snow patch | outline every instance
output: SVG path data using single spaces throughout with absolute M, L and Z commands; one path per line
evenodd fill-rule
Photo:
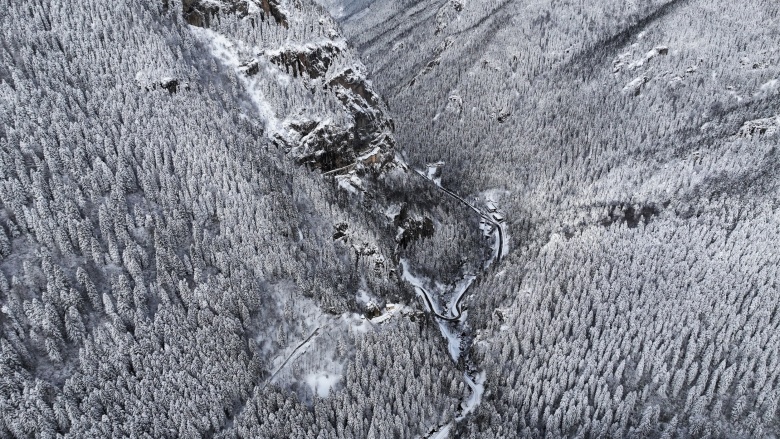
M 449 438 L 450 432 L 451 429 L 453 425 L 452 423 L 448 423 L 440 429 L 430 436 L 430 439 L 445 439 Z
M 352 171 L 347 174 L 338 175 L 335 177 L 337 181 L 340 188 L 345 190 L 350 193 L 355 194 L 359 194 L 364 191 L 362 184 L 362 180 Z
M 357 314 L 353 314 L 352 318 L 349 322 L 349 326 L 350 330 L 354 333 L 364 333 L 368 332 L 371 328 L 371 324 L 364 316 Z
M 780 81 L 777 79 L 773 79 L 761 85 L 757 94 L 770 95 L 780 88 Z
M 641 87 L 649 81 L 648 77 L 643 75 L 636 78 L 631 81 L 623 87 L 622 92 L 624 94 L 630 94 L 637 95 L 640 93 Z
M 613 73 L 618 73 L 624 70 L 630 71 L 644 66 L 650 61 L 660 55 L 666 55 L 670 52 L 668 46 L 657 46 L 645 53 L 644 56 L 634 59 L 628 59 L 634 54 L 633 50 L 638 49 L 638 43 L 636 43 L 631 46 L 631 50 L 617 56 L 613 61 Z
M 438 186 L 441 186 L 442 169 L 446 163 L 440 160 L 439 162 L 427 164 L 427 168 L 424 175 Z
M 475 410 L 477 406 L 481 403 L 481 399 L 484 392 L 484 384 L 486 376 L 485 372 L 483 371 L 476 374 L 473 380 L 467 373 L 464 373 L 464 378 L 467 384 L 470 388 L 472 392 L 470 396 L 462 405 L 462 411 L 460 417 L 456 418 L 459 421 L 463 419 L 467 415 Z
M 404 259 L 400 261 L 403 273 L 402 278 L 415 287 L 415 292 L 419 297 L 423 297 L 425 293 L 423 291 L 433 290 L 433 297 L 429 297 L 431 306 L 435 309 L 428 310 L 436 314 L 446 316 L 447 313 L 437 307 L 439 301 L 443 300 L 447 295 L 446 286 L 436 283 L 430 281 L 414 275 L 409 268 L 409 262 Z M 461 324 L 466 320 L 467 312 L 463 312 L 460 316 L 459 321 L 456 323 L 445 321 L 437 318 L 436 320 L 442 335 L 447 342 L 449 352 L 452 359 L 457 362 L 461 356 L 462 350 L 463 335 L 460 328 Z M 448 304 L 451 314 L 454 306 L 458 300 L 466 291 L 475 278 L 474 276 L 470 276 L 462 279 L 458 282 Z M 426 288 L 429 284 L 434 284 L 434 286 Z
M 358 157 L 356 161 L 361 162 L 368 160 L 374 156 L 375 156 L 381 152 L 381 148 L 378 146 L 366 153 Z
M 395 220 L 396 217 L 400 214 L 402 210 L 402 206 L 399 204 L 390 204 L 386 209 L 384 213 L 386 217 L 390 219 L 391 220 Z
M 374 301 L 365 290 L 361 289 L 360 288 L 356 294 L 356 299 L 358 303 L 366 305 L 370 303 L 375 302 Z
M 324 398 L 328 396 L 335 385 L 341 380 L 342 376 L 325 371 L 320 371 L 309 374 L 304 377 L 304 382 L 310 386 L 313 393 L 316 393 L 320 397 Z
M 267 69 L 267 75 L 256 75 L 249 77 L 240 73 L 241 62 L 238 53 L 250 49 L 241 47 L 241 43 L 234 43 L 227 38 L 209 29 L 193 26 L 189 26 L 191 32 L 206 45 L 215 57 L 224 65 L 234 70 L 238 79 L 245 89 L 266 127 L 266 131 L 269 137 L 282 132 L 282 124 L 268 100 L 261 91 L 260 80 L 271 77 L 278 77 L 284 74 Z
M 461 355 L 462 351 L 462 334 L 456 331 L 450 323 L 438 320 L 438 325 L 442 334 L 447 341 L 448 351 L 452 359 L 457 362 Z

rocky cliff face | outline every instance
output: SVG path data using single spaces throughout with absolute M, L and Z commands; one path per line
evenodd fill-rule
M 575 2 L 528 1 L 376 0 L 362 11 L 342 16 L 342 28 L 373 73 L 378 90 L 397 113 L 397 138 L 412 166 L 438 160 L 448 162 L 442 185 L 469 197 L 482 193 L 498 197 L 507 215 L 507 234 L 516 245 L 496 270 L 473 289 L 469 320 L 476 333 L 471 350 L 475 364 L 487 371 L 485 395 L 473 418 L 451 432 L 453 437 L 686 436 L 778 436 L 777 416 L 758 419 L 763 407 L 748 413 L 743 402 L 779 391 L 763 377 L 767 355 L 779 350 L 777 340 L 749 350 L 750 334 L 738 343 L 723 343 L 719 336 L 761 318 L 760 306 L 746 312 L 742 303 L 755 303 L 776 292 L 776 275 L 757 271 L 763 262 L 780 258 L 776 247 L 762 245 L 778 227 L 776 196 L 779 186 L 776 143 L 780 130 L 780 67 L 777 48 L 778 8 L 773 1 L 672 0 Z M 572 395 L 587 395 L 593 382 L 614 399 L 582 398 L 572 410 Z M 682 258 L 686 273 L 703 273 L 689 282 L 675 283 Z M 732 381 L 729 372 L 749 363 L 761 365 Z M 336 10 L 352 2 L 321 0 Z M 680 358 L 706 359 L 686 370 L 694 361 L 678 363 Z M 577 382 L 559 378 L 576 369 Z M 717 304 L 705 311 L 688 303 Z M 582 365 L 605 364 L 609 359 L 618 368 Z M 726 290 L 741 300 L 729 303 Z M 636 339 L 642 353 L 629 349 Z
M 200 27 L 208 27 L 212 19 L 221 12 L 224 13 L 236 14 L 241 18 L 245 18 L 251 15 L 258 15 L 261 21 L 272 19 L 278 24 L 288 28 L 287 18 L 281 7 L 280 0 L 183 0 L 182 3 L 182 10 L 183 16 L 189 24 Z
M 183 0 L 182 12 L 188 24 L 208 30 L 200 34 L 216 53 L 232 68 L 255 101 L 267 113 L 269 120 L 267 133 L 277 145 L 290 153 L 297 162 L 327 173 L 344 173 L 357 169 L 379 172 L 395 159 L 394 127 L 383 102 L 373 90 L 364 73 L 364 67 L 348 47 L 331 18 L 321 7 L 303 2 L 286 2 L 282 0 Z M 248 38 L 229 23 L 236 18 L 250 22 L 256 32 Z M 311 95 L 309 102 L 298 102 L 299 95 Z M 266 80 L 269 76 L 276 78 L 275 85 Z
M 394 159 L 393 121 L 387 117 L 383 102 L 373 90 L 362 73 L 358 70 L 359 66 L 348 66 L 340 70 L 330 68 L 340 56 L 349 59 L 351 55 L 338 45 L 327 41 L 320 45 L 310 45 L 300 48 L 292 48 L 266 53 L 269 60 L 290 75 L 306 84 L 314 92 L 321 90 L 329 92 L 342 104 L 352 119 L 352 126 L 344 126 L 325 121 L 310 120 L 292 121 L 287 125 L 291 131 L 296 160 L 315 168 L 329 172 L 360 163 L 377 171 Z

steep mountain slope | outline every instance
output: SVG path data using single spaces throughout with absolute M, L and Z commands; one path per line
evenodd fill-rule
M 0 45 L 0 381 L 0 437 L 367 437 L 370 433 L 414 437 L 451 418 L 468 391 L 435 328 L 419 318 L 411 290 L 394 270 L 401 257 L 414 262 L 421 271 L 453 275 L 481 262 L 481 235 L 456 203 L 440 198 L 436 188 L 413 174 L 395 154 L 391 120 L 363 74 L 363 68 L 320 7 L 304 1 L 124 1 L 2 2 Z M 390 300 L 412 306 L 384 307 Z
M 777 116 L 780 112 L 780 7 L 772 1 L 733 2 L 685 0 L 634 2 L 489 1 L 469 2 L 434 0 L 403 2 L 378 0 L 342 19 L 342 27 L 361 55 L 396 120 L 396 139 L 412 164 L 446 161 L 441 183 L 466 195 L 490 193 L 506 212 L 514 250 L 491 276 L 477 282 L 470 305 L 471 322 L 480 328 L 474 342 L 475 361 L 487 371 L 485 394 L 474 418 L 459 424 L 458 436 L 475 437 L 658 437 L 699 436 L 752 437 L 778 434 L 778 307 L 777 266 L 780 254 L 773 243 L 780 228 L 778 205 Z
M 7 1 L 0 8 L 0 304 L 0 437 L 630 437 L 772 437 L 779 434 L 780 354 L 778 295 L 778 140 L 780 136 L 780 5 L 767 1 L 652 0 L 637 2 L 373 0 L 255 0 Z

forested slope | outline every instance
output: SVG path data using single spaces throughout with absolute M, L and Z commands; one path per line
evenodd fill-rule
M 392 122 L 334 23 L 320 7 L 308 2 L 110 2 L 89 0 L 20 2 L 9 0 L 0 5 L 0 280 L 0 437 L 412 437 L 450 418 L 467 390 L 436 331 L 407 306 L 376 324 L 364 316 L 383 311 L 388 300 L 413 304 L 412 292 L 395 274 L 399 257 L 411 258 L 424 270 L 455 274 L 481 238 L 464 224 L 458 207 L 441 199 L 395 158 Z
M 780 111 L 780 5 L 770 1 L 653 0 L 633 2 L 374 0 L 235 0 L 31 1 L 0 0 L 0 354 L 0 437 L 480 437 L 773 437 L 779 434 L 780 353 L 777 267 Z M 441 315 L 461 315 L 452 323 L 425 313 L 434 304 L 406 280 L 436 292 Z
M 474 363 L 487 370 L 486 392 L 474 418 L 459 424 L 458 437 L 769 437 L 778 434 L 778 327 L 780 323 L 776 236 L 779 230 L 777 145 L 780 138 L 780 5 L 769 1 L 738 2 L 683 0 L 634 2 L 488 1 L 377 1 L 342 19 L 342 28 L 362 56 L 396 120 L 396 137 L 412 165 L 441 160 L 446 162 L 442 183 L 465 196 L 490 193 L 506 211 L 514 250 L 493 273 L 478 280 L 469 304 L 470 320 L 477 328 Z

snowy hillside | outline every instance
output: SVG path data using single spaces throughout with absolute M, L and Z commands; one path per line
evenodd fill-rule
M 479 265 L 482 238 L 456 204 L 439 198 L 436 188 L 410 172 L 396 154 L 392 123 L 363 69 L 323 8 L 307 2 L 103 2 L 83 0 L 29 5 L 11 2 L 3 6 L 0 75 L 0 140 L 2 171 L 0 190 L 0 437 L 364 437 L 382 421 L 407 438 L 451 418 L 468 391 L 436 328 L 425 325 L 411 289 L 397 274 L 397 260 L 407 257 L 423 272 L 457 273 L 468 255 Z M 371 411 L 360 424 L 343 420 L 359 408 Z M 379 381 L 400 395 L 390 399 Z M 418 370 L 401 376 L 398 370 Z
M 342 28 L 361 55 L 397 123 L 396 138 L 414 166 L 441 160 L 448 164 L 441 184 L 468 196 L 494 190 L 507 215 L 514 251 L 473 290 L 470 321 L 476 326 L 474 362 L 487 371 L 485 395 L 472 420 L 460 424 L 456 435 L 479 437 L 773 437 L 779 433 L 777 403 L 780 386 L 777 272 L 778 195 L 777 118 L 780 108 L 780 9 L 776 2 L 674 1 L 620 2 L 499 1 L 469 2 L 434 0 L 407 2 L 378 0 L 342 20 Z
M 251 438 L 775 437 L 780 434 L 780 293 L 777 270 L 780 260 L 780 160 L 780 5 L 770 1 L 651 0 L 636 2 L 397 0 L 69 0 L 32 2 L 4 1 L 0 11 L 0 291 L 0 438 L 44 437 Z

